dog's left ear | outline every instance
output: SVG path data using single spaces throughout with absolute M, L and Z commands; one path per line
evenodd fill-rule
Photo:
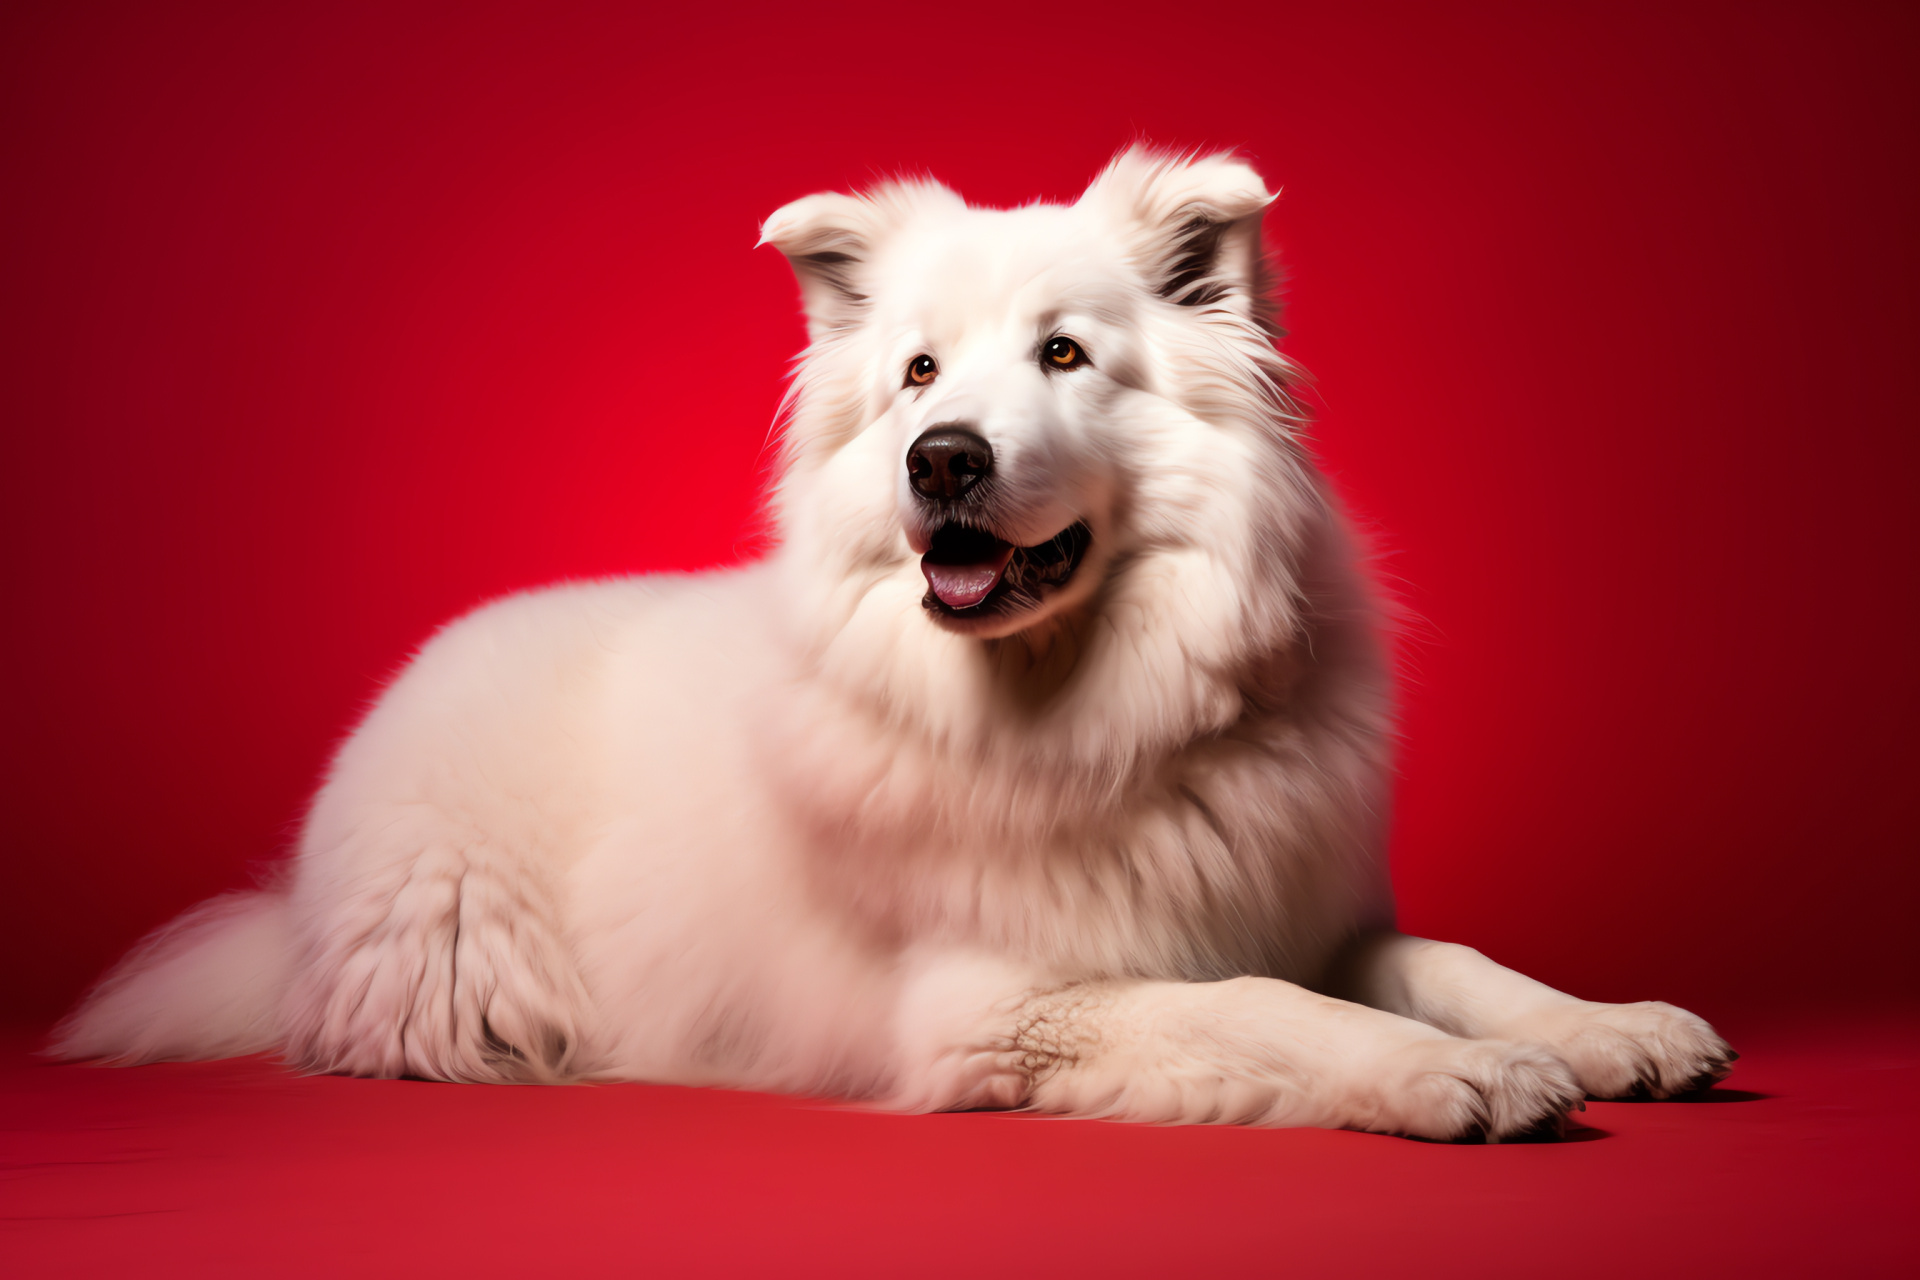
M 1154 292 L 1178 305 L 1194 307 L 1225 307 L 1248 319 L 1267 323 L 1271 306 L 1269 276 L 1261 239 L 1261 217 L 1274 198 L 1251 166 L 1231 155 L 1184 157 L 1134 147 L 1118 156 L 1084 194 L 1079 204 L 1099 209 L 1116 222 Z

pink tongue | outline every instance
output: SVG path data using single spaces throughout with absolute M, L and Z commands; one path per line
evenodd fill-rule
M 922 570 L 932 591 L 942 602 L 952 608 L 966 608 L 978 604 L 993 591 L 1012 556 L 1014 548 L 1008 545 L 994 560 L 976 564 L 958 565 L 930 563 L 923 557 Z

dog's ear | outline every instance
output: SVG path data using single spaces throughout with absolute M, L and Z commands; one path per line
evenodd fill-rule
M 1175 304 L 1193 307 L 1225 307 L 1248 319 L 1270 324 L 1270 276 L 1259 230 L 1263 213 L 1274 199 L 1257 173 L 1243 161 L 1231 155 L 1180 156 L 1133 147 L 1119 155 L 1085 193 L 1080 203 L 1103 212 L 1129 244 L 1152 290 Z
M 772 244 L 788 258 L 800 286 L 811 339 L 817 341 L 829 332 L 855 324 L 869 301 L 861 277 L 872 252 L 876 230 L 873 205 L 866 200 L 836 192 L 806 196 L 777 210 L 763 223 L 759 244 Z
M 876 249 L 894 230 L 916 215 L 964 210 L 965 204 L 953 191 L 930 179 L 905 179 L 887 182 L 858 197 L 833 192 L 806 196 L 779 209 L 763 223 L 760 244 L 772 244 L 788 258 L 800 285 L 811 341 L 859 324 L 869 302 L 868 272 Z

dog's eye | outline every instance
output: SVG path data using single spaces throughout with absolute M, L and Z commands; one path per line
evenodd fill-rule
M 1090 363 L 1084 351 L 1073 339 L 1063 336 L 1056 336 L 1047 342 L 1042 349 L 1042 362 L 1044 367 L 1055 369 L 1074 369 Z
M 931 356 L 922 354 L 915 357 L 907 366 L 906 381 L 903 385 L 912 386 L 927 386 L 937 377 L 938 366 Z

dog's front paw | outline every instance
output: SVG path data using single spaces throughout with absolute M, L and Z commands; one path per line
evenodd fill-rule
M 1443 1141 L 1483 1137 L 1493 1142 L 1556 1123 L 1567 1112 L 1581 1105 L 1582 1088 L 1572 1069 L 1558 1057 L 1536 1046 L 1502 1041 L 1449 1039 L 1428 1040 L 1400 1049 L 1379 1093 L 1379 1112 L 1359 1127 Z
M 1575 1003 L 1532 1014 L 1521 1023 L 1501 1029 L 1509 1037 L 1546 1046 L 1572 1068 L 1587 1096 L 1599 1099 L 1635 1097 L 1666 1098 L 1707 1086 L 1727 1077 L 1737 1054 L 1705 1021 L 1690 1012 L 1662 1002 L 1649 1001 L 1629 1004 Z

